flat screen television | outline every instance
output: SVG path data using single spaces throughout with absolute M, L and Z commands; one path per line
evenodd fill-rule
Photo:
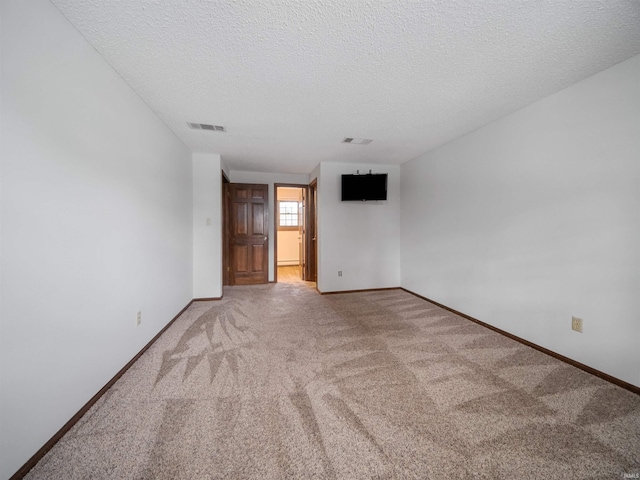
M 341 191 L 342 197 L 342 201 L 364 201 L 387 200 L 387 174 L 364 174 L 362 175 L 342 174 L 342 186 Z

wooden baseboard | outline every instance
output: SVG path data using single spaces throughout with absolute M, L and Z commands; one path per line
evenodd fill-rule
M 18 480 L 23 478 L 45 455 L 80 419 L 122 376 L 181 315 L 191 306 L 194 301 L 198 301 L 201 299 L 194 299 L 189 302 L 180 312 L 171 319 L 168 324 L 164 327 L 110 380 L 57 432 L 9 479 L 12 480 Z
M 356 293 L 367 292 L 380 291 L 397 290 L 402 288 L 400 287 L 386 287 L 382 288 L 360 289 L 356 290 L 334 291 L 322 292 L 316 287 L 317 292 L 321 295 L 330 295 L 341 294 Z
M 507 337 L 530 347 L 600 378 L 636 394 L 640 396 L 640 388 L 623 380 L 617 378 L 572 359 L 529 341 L 491 325 L 456 310 L 447 306 L 404 288 L 400 288 L 408 293 L 462 317 Z
M 194 302 L 215 301 L 218 301 L 222 299 L 224 297 L 220 296 L 222 297 L 211 297 L 195 298 L 191 301 Z

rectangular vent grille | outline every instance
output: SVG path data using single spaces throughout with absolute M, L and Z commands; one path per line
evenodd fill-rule
M 206 130 L 211 131 L 226 132 L 226 130 L 224 126 L 205 124 L 187 122 L 188 126 L 192 129 L 197 130 Z
M 349 137 L 345 137 L 342 143 L 365 145 L 369 144 L 373 141 L 372 139 L 354 138 Z

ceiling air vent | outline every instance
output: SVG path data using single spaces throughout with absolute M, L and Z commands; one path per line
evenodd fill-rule
M 196 123 L 187 122 L 188 126 L 192 129 L 197 130 L 206 130 L 213 131 L 226 132 L 225 127 L 223 126 L 206 124 Z
M 357 138 L 345 137 L 342 143 L 365 145 L 369 144 L 374 140 L 370 139 Z

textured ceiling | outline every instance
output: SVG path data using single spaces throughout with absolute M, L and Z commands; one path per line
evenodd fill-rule
M 230 169 L 270 172 L 309 173 L 321 160 L 399 164 L 622 61 L 640 53 L 640 0 L 497 0 L 387 1 L 335 0 L 134 0 L 52 0 L 55 5 L 158 115 L 193 151 L 220 153 Z M 226 126 L 227 133 L 190 130 L 186 121 Z M 341 144 L 343 137 L 373 138 L 368 146 Z

